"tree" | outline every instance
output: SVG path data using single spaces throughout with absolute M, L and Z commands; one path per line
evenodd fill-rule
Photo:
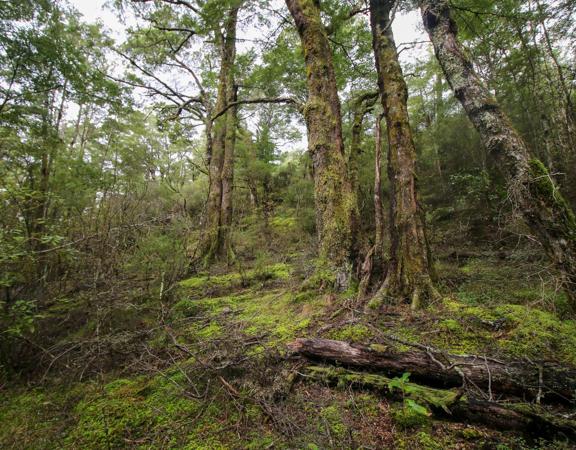
M 385 0 L 370 0 L 370 13 L 374 50 L 381 100 L 387 125 L 388 147 L 388 173 L 391 189 L 390 226 L 391 243 L 390 260 L 385 279 L 374 299 L 373 305 L 380 303 L 387 297 L 410 301 L 413 309 L 421 307 L 423 302 L 438 295 L 432 283 L 432 265 L 426 237 L 423 212 L 418 197 L 416 182 L 416 152 L 409 121 L 407 105 L 408 92 L 399 61 L 391 26 L 396 2 Z
M 452 18 L 448 2 L 444 0 L 426 0 L 421 2 L 421 8 L 424 25 L 429 34 L 435 50 L 436 56 L 456 96 L 461 103 L 480 136 L 491 157 L 495 159 L 508 178 L 509 197 L 543 247 L 558 271 L 570 301 L 572 310 L 576 312 L 576 219 L 569 205 L 562 196 L 544 164 L 539 160 L 532 157 L 523 139 L 518 133 L 496 100 L 475 72 L 473 63 L 462 48 L 458 40 L 456 24 Z
M 230 107 L 225 113 L 214 120 L 214 133 L 211 150 L 208 156 L 209 176 L 209 190 L 207 208 L 207 220 L 204 239 L 201 252 L 206 264 L 219 257 L 224 257 L 230 261 L 232 254 L 230 236 L 230 228 L 232 221 L 232 199 L 235 137 L 236 133 L 236 107 Z M 234 67 L 236 55 L 236 31 L 239 6 L 233 6 L 225 15 L 223 31 L 216 29 L 217 42 L 219 43 L 221 56 L 217 98 L 215 108 L 216 114 L 226 109 L 229 104 L 237 100 L 237 87 L 234 80 Z
M 339 99 L 331 49 L 326 30 L 321 20 L 319 2 L 312 0 L 285 0 L 296 25 L 303 49 L 307 76 L 308 98 L 304 111 L 308 135 L 308 146 L 313 162 L 317 229 L 319 238 L 319 254 L 321 262 L 336 272 L 336 289 L 344 289 L 350 284 L 351 268 L 350 254 L 352 242 L 351 223 L 353 212 L 357 207 L 348 176 L 342 131 L 341 105 Z

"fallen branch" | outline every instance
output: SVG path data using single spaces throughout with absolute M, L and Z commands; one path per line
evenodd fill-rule
M 460 390 L 445 390 L 426 387 L 410 382 L 405 382 L 403 390 L 392 389 L 390 384 L 393 380 L 387 377 L 380 375 L 355 372 L 341 368 L 334 368 L 311 366 L 302 373 L 303 378 L 327 383 L 331 385 L 348 386 L 373 389 L 392 399 L 399 400 L 409 398 L 420 404 L 425 405 L 435 415 L 439 417 L 457 421 L 466 421 L 483 424 L 497 429 L 519 431 L 542 437 L 565 437 L 571 439 L 576 438 L 576 421 L 553 415 L 538 405 L 498 403 L 482 400 L 463 395 Z
M 509 361 L 507 362 L 481 356 L 467 355 L 448 355 L 418 344 L 418 349 L 400 352 L 393 346 L 376 345 L 368 346 L 324 339 L 298 339 L 288 345 L 293 353 L 314 359 L 340 363 L 347 366 L 361 367 L 384 370 L 389 374 L 399 375 L 405 372 L 410 372 L 416 381 L 441 387 L 475 386 L 487 390 L 486 399 L 490 398 L 495 394 L 516 396 L 530 400 L 574 402 L 576 393 L 576 370 L 550 362 Z

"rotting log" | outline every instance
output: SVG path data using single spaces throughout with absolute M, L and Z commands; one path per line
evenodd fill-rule
M 409 398 L 422 405 L 427 407 L 435 416 L 455 421 L 480 423 L 496 429 L 507 430 L 513 430 L 543 437 L 564 437 L 570 439 L 576 439 L 576 421 L 552 414 L 540 406 L 525 404 L 499 403 L 477 399 L 470 396 L 463 395 L 460 390 L 448 390 L 429 388 L 405 381 L 403 390 L 389 387 L 392 379 L 381 375 L 355 372 L 341 368 L 310 366 L 304 372 L 304 378 L 312 379 L 333 385 L 366 388 L 375 390 L 389 398 L 400 400 Z
M 376 344 L 368 346 L 327 339 L 313 338 L 315 339 L 298 339 L 288 345 L 291 352 L 313 359 L 333 362 L 348 366 L 382 370 L 389 374 L 401 374 L 409 371 L 415 381 L 441 387 L 464 387 L 483 390 L 488 400 L 497 395 L 515 396 L 528 400 L 574 403 L 576 396 L 576 369 L 559 365 L 548 361 L 503 361 L 483 356 L 469 355 L 451 355 L 423 346 L 416 350 L 400 351 L 393 347 Z

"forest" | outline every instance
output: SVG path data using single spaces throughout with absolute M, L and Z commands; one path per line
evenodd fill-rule
M 576 448 L 576 213 L 576 1 L 563 0 L 0 0 L 0 449 L 425 449 L 563 450 Z

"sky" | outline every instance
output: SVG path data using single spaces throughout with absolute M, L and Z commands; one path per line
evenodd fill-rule
M 122 40 L 123 32 L 125 26 L 121 24 L 114 13 L 104 6 L 110 0 L 69 0 L 84 16 L 87 22 L 102 21 L 113 33 L 118 40 Z M 418 11 L 413 11 L 407 14 L 397 14 L 392 28 L 394 33 L 396 42 L 399 48 L 406 43 L 417 41 L 427 41 L 427 37 L 420 24 L 421 19 Z M 426 45 L 418 45 L 414 49 L 402 51 L 400 56 L 404 63 L 425 53 L 426 49 Z M 257 34 L 257 29 L 252 31 Z
M 406 43 L 428 41 L 426 34 L 420 24 L 421 18 L 417 10 L 406 14 L 397 14 L 392 26 L 397 46 L 401 50 L 400 59 L 403 65 L 426 55 L 428 45 L 424 44 L 404 46 Z M 118 43 L 123 42 L 125 35 L 124 30 L 126 26 L 121 23 L 114 12 L 104 5 L 111 0 L 69 0 L 83 15 L 86 22 L 92 22 L 101 21 L 112 33 Z M 306 148 L 306 134 L 302 124 L 294 124 L 301 132 L 300 142 L 277 142 L 281 151 L 287 151 Z M 245 35 L 238 38 L 262 38 L 262 31 L 255 28 L 244 30 Z M 281 8 L 284 0 L 274 0 Z M 252 128 L 250 122 L 247 128 Z

